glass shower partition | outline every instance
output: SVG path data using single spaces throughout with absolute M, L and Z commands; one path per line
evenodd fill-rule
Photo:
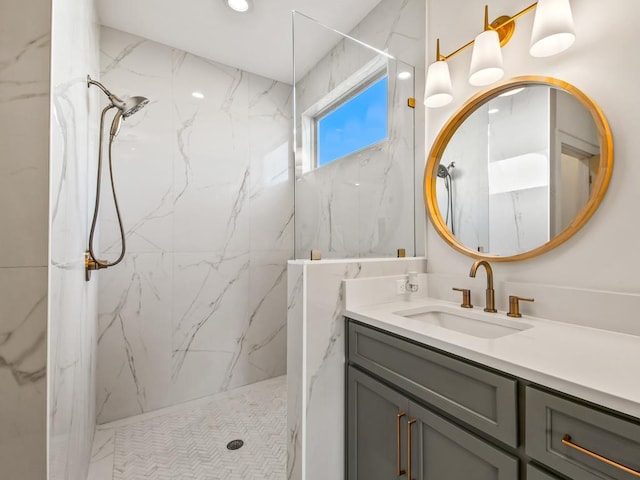
M 405 249 L 407 256 L 415 256 L 415 130 L 414 67 L 395 58 L 390 52 L 368 45 L 352 36 L 341 33 L 297 12 L 293 12 L 293 64 L 295 195 L 295 259 L 309 258 L 310 250 L 320 250 L 324 258 L 394 257 L 399 248 Z

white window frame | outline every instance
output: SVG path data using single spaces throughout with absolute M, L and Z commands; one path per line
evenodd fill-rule
M 301 128 L 302 156 L 300 164 L 303 175 L 318 168 L 323 168 L 317 164 L 317 123 L 320 118 L 349 100 L 388 73 L 387 59 L 379 55 L 346 79 L 301 114 Z M 346 156 L 334 160 L 322 166 L 330 165 L 348 156 Z M 373 145 L 364 148 L 369 148 Z

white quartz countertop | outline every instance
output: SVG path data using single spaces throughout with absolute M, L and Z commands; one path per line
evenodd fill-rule
M 525 330 L 497 338 L 480 338 L 431 324 L 417 318 L 410 318 L 399 315 L 393 312 L 430 307 L 441 307 L 446 310 L 464 315 L 466 310 L 451 302 L 428 298 L 418 298 L 413 300 L 354 307 L 343 312 L 345 316 L 369 325 L 486 365 L 524 379 L 635 417 L 640 419 L 640 337 L 636 336 L 558 322 L 523 315 L 520 319 L 508 318 L 504 312 L 486 313 L 477 307 L 471 310 L 472 315 L 486 315 L 488 320 L 494 319 L 499 322 L 503 319 L 532 327 Z

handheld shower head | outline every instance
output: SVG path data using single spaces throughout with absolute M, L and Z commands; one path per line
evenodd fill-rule
M 451 170 L 455 168 L 455 162 L 450 162 L 448 166 L 444 166 L 443 164 L 439 164 L 438 167 L 437 176 L 441 178 L 451 177 L 450 169 Z
M 119 131 L 123 120 L 134 114 L 150 102 L 147 98 L 138 96 L 122 99 L 113 94 L 99 82 L 93 80 L 87 74 L 87 88 L 95 84 L 108 98 L 111 104 L 103 108 L 100 119 L 100 132 L 98 152 L 98 161 L 96 191 L 94 210 L 89 237 L 88 249 L 85 253 L 85 279 L 90 280 L 91 271 L 111 267 L 118 264 L 123 260 L 126 249 L 126 238 L 115 189 L 112 162 L 112 144 Z M 113 108 L 117 109 L 111 123 L 109 143 L 108 148 L 110 180 L 114 206 L 119 226 L 121 242 L 121 249 L 119 257 L 113 261 L 99 260 L 94 249 L 94 240 L 100 204 L 100 197 L 102 173 L 103 138 L 105 115 Z
M 121 124 L 123 115 L 121 111 L 118 111 L 113 118 L 110 130 L 110 137 L 112 141 L 118 134 L 121 126 Z
M 116 107 L 122 113 L 122 117 L 125 119 L 134 114 L 146 105 L 150 101 L 146 98 L 141 96 L 137 96 L 126 98 L 123 100 L 113 94 L 100 83 L 94 80 L 87 74 L 87 83 L 88 87 L 91 85 L 95 85 L 101 89 L 109 99 L 112 105 Z
M 122 112 L 123 117 L 126 118 L 134 114 L 144 107 L 150 101 L 145 97 L 139 96 L 135 96 L 124 99 L 123 104 L 121 109 L 117 104 L 116 107 L 120 108 Z

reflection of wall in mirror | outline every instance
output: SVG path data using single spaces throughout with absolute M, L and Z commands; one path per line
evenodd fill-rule
M 591 192 L 591 182 L 595 175 L 599 160 L 599 138 L 596 126 L 588 110 L 578 99 L 563 91 L 554 89 L 551 93 L 551 105 L 552 125 L 556 125 L 551 134 L 552 151 L 551 160 L 551 198 L 553 207 L 551 211 L 551 232 L 553 237 L 566 229 L 589 199 Z
M 449 142 L 442 156 L 440 164 L 447 166 L 454 162 L 456 168 L 449 170 L 452 177 L 454 211 L 452 216 L 455 228 L 455 235 L 460 243 L 471 249 L 488 252 L 489 238 L 488 226 L 489 222 L 487 159 L 487 129 L 488 107 L 484 105 L 477 109 L 457 130 Z M 438 206 L 443 219 L 446 219 L 447 192 L 443 178 L 437 178 L 436 191 Z
M 489 252 L 503 256 L 516 254 L 536 248 L 549 241 L 549 88 L 545 86 L 532 86 L 513 95 L 496 97 L 490 101 L 488 160 L 489 164 Z

